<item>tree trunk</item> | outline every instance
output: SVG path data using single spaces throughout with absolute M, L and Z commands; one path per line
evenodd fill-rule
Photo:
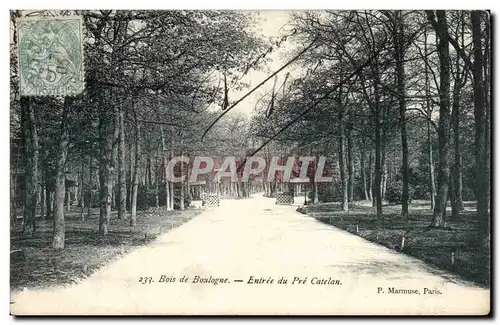
M 152 181 L 152 159 L 150 154 L 147 155 L 147 160 L 146 165 L 147 163 L 146 170 L 146 176 L 148 189 L 152 187 L 153 182 Z
M 71 206 L 71 193 L 70 188 L 66 188 L 66 198 L 67 210 L 69 213 Z
M 243 198 L 247 198 L 248 197 L 247 188 L 247 183 L 242 181 L 239 183 L 241 184 L 242 196 Z M 282 192 L 284 192 L 284 189 L 282 189 Z
M 38 134 L 37 133 L 35 115 L 33 105 L 30 98 L 22 97 L 21 100 L 21 115 L 23 133 L 25 165 L 24 181 L 25 185 L 23 221 L 23 233 L 29 233 L 34 234 L 36 230 L 36 211 L 38 195 L 38 174 L 39 152 Z
M 185 208 L 184 200 L 185 194 L 184 181 L 181 181 L 179 184 L 180 188 L 180 192 L 179 205 L 180 210 L 183 211 Z M 180 171 L 181 175 L 183 174 L 184 170 L 184 163 L 182 160 L 180 163 Z M 180 156 L 184 155 L 181 149 Z
M 113 159 L 112 155 L 113 145 L 113 139 L 114 131 L 112 127 L 114 119 L 112 114 L 104 104 L 105 103 L 101 99 L 99 117 L 99 142 L 100 146 L 99 169 L 99 181 L 100 185 L 99 200 L 100 204 L 99 223 L 99 233 L 103 236 L 107 234 L 111 210 L 112 182 L 112 167 Z
M 44 219 L 46 207 L 46 199 L 44 182 L 43 179 L 40 184 L 40 217 Z
M 68 114 L 70 109 L 71 101 L 67 96 L 64 101 L 64 103 L 60 130 L 60 136 L 58 148 L 58 155 L 56 165 L 56 170 L 54 202 L 54 230 L 53 235 L 52 248 L 57 249 L 63 249 L 65 245 L 65 225 L 64 212 L 65 186 L 65 170 L 67 155 L 69 140 Z
M 93 144 L 94 143 L 90 142 L 89 161 L 89 167 L 88 188 L 88 195 L 87 214 L 87 218 L 91 218 L 91 212 L 93 196 L 93 172 L 94 174 L 93 165 Z
M 168 162 L 167 149 L 165 143 L 165 138 L 163 128 L 161 130 L 161 139 L 162 151 L 163 163 L 165 179 L 165 194 L 166 210 L 169 211 L 171 210 L 171 202 L 170 187 L 170 183 L 167 178 L 167 170 Z
M 313 204 L 317 204 L 319 202 L 318 191 L 318 183 L 314 181 L 314 177 L 312 181 L 313 183 Z
M 173 182 L 169 182 L 169 204 L 170 204 L 168 208 L 169 211 L 173 211 L 174 209 L 174 184 Z
M 382 177 L 381 190 L 381 194 L 382 202 L 385 201 L 386 197 L 386 193 L 388 174 L 387 161 L 386 140 L 386 131 L 382 132 L 382 137 L 381 142 L 382 140 L 381 157 L 381 163 Z
M 352 150 L 353 152 L 352 139 L 352 132 L 350 128 L 348 128 L 347 133 L 347 145 L 348 175 L 348 201 L 353 203 L 354 185 L 354 172 L 353 155 Z
M 158 157 L 161 157 L 159 147 L 157 147 L 157 155 L 155 159 L 155 179 L 156 177 L 155 184 L 155 204 L 156 208 L 159 208 L 159 191 L 161 175 L 160 171 L 161 169 L 159 166 L 158 161 Z
M 53 217 L 53 211 L 52 207 L 53 207 L 51 200 L 51 187 L 49 184 L 48 174 L 45 180 L 45 193 L 46 199 L 45 197 L 46 205 L 46 213 L 45 218 L 48 219 L 52 219 Z
M 129 158 L 128 156 L 129 165 L 127 179 L 127 199 L 126 206 L 129 212 L 131 211 L 131 200 L 132 194 L 133 174 L 133 164 L 134 166 L 133 159 L 133 141 L 130 141 L 129 144 L 128 148 Z
M 125 145 L 124 115 L 124 110 L 122 105 L 119 105 L 119 113 L 118 111 L 119 118 L 118 123 L 119 121 L 118 129 L 119 127 L 118 138 L 118 175 L 117 179 L 118 199 L 118 219 L 124 219 L 126 216 L 126 198 L 127 194 L 126 175 L 126 168 Z
M 397 88 L 398 96 L 399 116 L 402 150 L 402 178 L 403 184 L 401 202 L 402 207 L 401 214 L 402 219 L 406 223 L 408 219 L 409 184 L 408 147 L 406 124 L 406 100 L 405 102 L 406 93 L 404 63 L 404 36 L 402 12 L 400 11 L 395 11 L 396 19 L 394 24 L 395 28 L 393 37 L 395 50 L 396 72 Z
M 448 150 L 450 130 L 450 67 L 449 42 L 447 30 L 447 25 L 446 12 L 443 10 L 437 10 L 437 17 L 436 34 L 439 40 L 437 49 L 440 63 L 440 115 L 438 127 L 438 143 L 439 147 L 438 176 L 437 181 L 438 183 L 436 200 L 431 227 L 445 227 L 445 221 L 446 209 L 449 186 L 449 163 Z
M 382 187 L 382 162 L 382 150 L 381 123 L 380 91 L 379 93 L 380 76 L 378 64 L 378 60 L 376 59 L 372 68 L 373 77 L 374 81 L 373 85 L 374 97 L 374 108 L 373 112 L 375 135 L 375 172 L 373 188 L 373 197 L 376 206 L 377 226 L 381 226 L 383 224 L 382 195 L 381 191 Z
M 81 151 L 81 155 L 80 158 L 81 162 L 80 171 L 80 180 L 79 180 L 81 188 L 80 193 L 79 201 L 81 210 L 80 211 L 80 218 L 83 222 L 85 220 L 84 216 L 85 200 L 85 195 L 84 176 L 84 152 L 82 147 Z
M 484 145 L 484 157 L 485 161 L 484 164 L 486 171 L 486 175 L 485 177 L 486 181 L 485 185 L 486 189 L 486 199 L 487 205 L 489 208 L 491 179 L 490 170 L 490 164 L 491 144 L 490 140 L 491 136 L 491 130 L 490 126 L 491 120 L 490 91 L 490 77 L 491 73 L 490 54 L 491 56 L 490 47 L 490 18 L 491 18 L 488 14 L 485 19 L 485 36 L 484 43 L 485 51 L 483 63 L 484 71 L 484 96 L 485 118 L 485 129 L 484 136 L 485 134 Z
M 431 209 L 434 210 L 436 201 L 436 189 L 435 174 L 434 165 L 433 150 L 431 132 L 431 125 L 429 120 L 427 123 L 427 138 L 428 150 L 429 172 L 429 177 L 431 193 L 430 200 L 431 198 Z
M 371 148 L 370 149 L 369 153 L 368 172 L 368 182 L 367 186 L 368 192 L 368 200 L 373 200 L 373 196 L 374 197 L 372 192 L 373 184 L 373 152 Z
M 348 211 L 348 184 L 346 168 L 345 164 L 346 158 L 345 160 L 344 139 L 344 114 L 341 101 L 341 95 L 339 90 L 338 101 L 338 108 L 339 112 L 338 129 L 339 134 L 338 137 L 339 141 L 338 154 L 339 164 L 341 183 L 341 203 L 342 211 Z
M 361 167 L 360 169 L 362 181 L 363 189 L 364 200 L 368 200 L 369 198 L 367 183 L 366 170 L 366 165 L 365 161 L 366 157 L 365 149 L 363 148 L 361 148 L 361 152 L 360 163 Z
M 174 197 L 175 193 L 174 188 L 174 184 L 173 182 L 169 182 L 169 201 L 170 205 L 167 210 L 174 210 Z M 174 156 L 174 129 L 172 125 L 171 129 L 170 140 L 170 158 L 171 160 Z
M 130 226 L 135 226 L 137 222 L 136 216 L 137 202 L 138 183 L 139 179 L 138 177 L 139 167 L 140 143 L 140 125 L 136 117 L 135 130 L 135 142 L 134 149 L 135 147 L 134 158 L 134 164 L 132 184 L 131 208 Z
M 451 176 L 450 181 L 451 187 L 450 194 L 452 210 L 452 218 L 457 218 L 461 210 L 463 210 L 462 193 L 462 183 L 461 160 L 461 153 L 459 125 L 460 114 L 459 112 L 460 108 L 459 105 L 462 80 L 460 78 L 460 71 L 459 58 L 457 55 L 455 69 L 456 70 L 455 81 L 453 89 L 453 96 L 452 115 L 451 120 L 453 132 L 453 142 L 454 156 L 453 167 L 451 170 Z
M 374 204 L 376 208 L 377 214 L 377 220 L 381 221 L 382 217 L 382 194 L 381 192 L 382 186 L 381 155 L 381 150 L 380 127 L 380 123 L 375 123 L 379 126 L 375 128 L 375 169 L 374 182 L 372 188 L 373 198 Z
M 114 104 L 113 115 L 114 120 L 113 127 L 112 153 L 112 157 L 111 184 L 111 209 L 117 210 L 117 193 L 119 172 L 118 163 L 118 152 L 120 144 L 120 112 L 121 110 L 118 104 Z M 115 92 L 111 92 L 115 103 L 117 100 Z
M 425 83 L 426 105 L 426 112 L 428 117 L 427 124 L 427 141 L 428 151 L 429 173 L 429 182 L 431 206 L 431 210 L 434 210 L 435 206 L 436 190 L 435 180 L 433 152 L 432 140 L 431 131 L 431 125 L 432 111 L 433 111 L 430 100 L 430 88 L 429 73 L 427 65 L 425 65 L 424 76 L 425 74 Z M 427 30 L 428 29 L 424 28 L 424 53 L 425 57 L 428 57 L 427 40 Z
M 43 219 L 45 214 L 45 208 L 46 204 L 45 202 L 44 181 L 44 169 L 42 163 L 40 162 L 41 166 L 39 166 L 39 181 L 38 185 L 39 187 L 38 192 L 38 196 L 37 200 L 40 204 L 40 218 Z M 43 144 L 40 149 L 41 152 L 44 152 Z
M 11 168 L 10 179 L 10 209 L 11 227 L 15 226 L 17 222 L 17 218 L 16 209 L 17 208 L 16 203 L 16 194 L 15 190 L 16 186 L 15 185 L 16 175 Z
M 488 200 L 488 169 L 485 148 L 486 117 L 484 80 L 482 71 L 483 67 L 483 56 L 481 44 L 481 11 L 471 11 L 471 17 L 473 40 L 473 48 L 474 60 L 472 73 L 473 75 L 474 101 L 475 137 L 475 160 L 476 166 L 475 193 L 477 201 L 477 218 L 479 225 L 480 235 L 480 239 L 484 254 L 489 257 L 490 235 L 490 226 Z
M 342 117 L 343 113 L 339 113 L 339 158 L 338 156 L 339 161 L 339 165 L 341 182 L 341 203 L 342 211 L 348 211 L 348 183 L 345 162 L 344 138 L 343 129 L 344 129 L 343 124 L 343 119 Z
M 191 189 L 189 180 L 190 170 L 190 162 L 188 162 L 186 166 L 186 191 L 189 199 L 189 203 L 191 201 L 192 197 L 191 193 Z M 225 190 L 225 187 L 224 188 Z
M 52 215 L 52 220 L 54 216 L 53 217 L 54 207 L 54 192 L 53 190 L 50 194 L 49 203 L 50 209 L 51 207 Z M 55 183 L 54 185 L 55 188 Z M 53 181 L 55 182 L 55 180 Z

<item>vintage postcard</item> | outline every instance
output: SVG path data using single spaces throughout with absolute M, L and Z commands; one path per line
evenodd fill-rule
M 283 10 L 279 11 L 207 10 L 10 10 L 10 311 L 12 315 L 482 315 L 490 315 L 491 251 L 491 15 L 485 10 L 366 10 Z

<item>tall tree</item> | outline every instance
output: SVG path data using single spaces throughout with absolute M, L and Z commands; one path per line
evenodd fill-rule
M 473 55 L 474 59 L 472 72 L 473 76 L 474 100 L 475 138 L 475 152 L 476 174 L 475 192 L 477 200 L 477 216 L 481 233 L 481 243 L 486 252 L 489 250 L 489 244 L 490 240 L 489 227 L 488 186 L 488 169 L 485 148 L 486 117 L 485 96 L 483 73 L 483 59 L 482 41 L 481 18 L 481 12 L 475 10 L 470 13 L 471 18 L 473 42 Z
M 449 148 L 450 122 L 450 60 L 448 27 L 446 15 L 446 11 L 442 10 L 438 10 L 435 15 L 433 11 L 427 11 L 427 17 L 432 24 L 439 40 L 437 48 L 440 65 L 440 113 L 438 127 L 438 138 L 439 152 L 436 205 L 433 212 L 433 218 L 431 224 L 432 227 L 445 227 L 446 208 L 449 188 L 449 159 L 448 154 Z M 437 21 L 434 19 L 437 15 Z
M 337 103 L 338 115 L 338 145 L 339 147 L 338 152 L 339 168 L 340 170 L 341 188 L 342 193 L 341 198 L 341 206 L 343 211 L 348 211 L 348 177 L 346 167 L 345 146 L 344 123 L 345 125 L 344 110 L 342 100 L 342 92 L 340 88 L 338 95 Z
M 117 183 L 118 191 L 118 219 L 122 219 L 125 218 L 126 210 L 126 168 L 125 145 L 125 131 L 124 114 L 124 110 L 123 105 L 118 105 L 119 110 L 118 115 L 119 120 L 118 121 L 119 134 L 118 153 L 118 185 Z
M 368 192 L 367 182 L 366 171 L 366 161 L 365 163 L 366 157 L 366 151 L 364 147 L 361 148 L 360 157 L 360 169 L 362 181 L 363 190 L 364 200 L 366 200 L 370 199 Z
M 64 203 L 66 188 L 65 184 L 66 182 L 66 163 L 68 150 L 69 138 L 68 116 L 72 100 L 67 96 L 64 100 L 61 122 L 58 154 L 56 165 L 55 187 L 54 194 L 54 229 L 52 247 L 56 249 L 63 249 L 65 245 L 65 226 Z
M 491 84 L 490 80 L 492 64 L 491 63 L 491 50 L 490 46 L 491 30 L 491 22 L 490 24 L 491 17 L 489 12 L 483 12 L 484 21 L 485 21 L 484 54 L 483 64 L 484 72 L 485 110 L 485 139 L 484 143 L 485 149 L 485 165 L 487 172 L 486 178 L 487 182 L 487 191 L 486 195 L 488 204 L 486 205 L 489 206 L 490 191 L 491 183 L 490 161 L 491 153 L 491 98 L 490 100 Z
M 101 96 L 101 102 L 99 110 L 99 182 L 100 186 L 99 199 L 100 203 L 99 224 L 99 231 L 101 235 L 106 235 L 108 232 L 108 227 L 110 219 L 113 175 L 113 159 L 112 155 L 113 151 L 113 125 L 114 123 L 113 112 L 106 107 L 105 102 Z
M 131 208 L 131 212 L 130 223 L 131 226 L 135 226 L 137 222 L 136 212 L 137 208 L 137 200 L 139 177 L 140 149 L 140 124 L 137 118 L 137 114 L 135 110 L 135 105 L 133 105 L 134 112 L 135 116 L 135 120 L 134 131 L 135 129 L 134 138 L 134 164 L 132 180 Z
M 467 69 L 461 67 L 460 60 L 460 56 L 457 54 L 454 61 L 454 82 L 452 94 L 452 112 L 451 121 L 453 133 L 453 151 L 454 158 L 451 171 L 451 188 L 450 195 L 452 210 L 452 217 L 456 218 L 459 214 L 459 211 L 463 210 L 462 183 L 462 163 L 460 139 L 460 99 L 462 90 L 467 81 Z M 457 24 L 456 35 L 461 35 L 461 46 L 464 47 L 464 38 L 465 30 L 464 13 L 463 10 L 460 14 L 459 21 Z
M 394 50 L 397 90 L 398 95 L 399 119 L 401 137 L 402 163 L 402 177 L 403 185 L 401 199 L 402 210 L 401 211 L 401 215 L 405 223 L 408 219 L 409 184 L 408 146 L 406 120 L 406 95 L 405 72 L 404 66 L 405 54 L 405 44 L 404 23 L 402 13 L 402 11 L 396 11 L 393 13 L 392 26 L 392 36 L 394 44 Z
M 353 149 L 352 133 L 352 129 L 349 125 L 347 128 L 347 157 L 348 165 L 347 163 L 348 169 L 348 187 L 347 185 L 348 193 L 348 201 L 353 203 L 354 199 L 354 164 L 353 153 L 354 147 Z
M 430 80 L 429 75 L 430 71 L 428 64 L 425 64 L 424 70 L 425 80 L 425 114 L 427 117 L 426 125 L 427 129 L 427 147 L 428 153 L 429 175 L 429 186 L 430 192 L 431 210 L 434 210 L 435 206 L 436 194 L 436 189 L 435 174 L 434 163 L 432 139 L 432 135 L 431 131 L 433 107 L 431 103 Z M 423 31 L 424 35 L 424 60 L 427 60 L 429 54 L 428 49 L 428 40 L 427 27 L 425 26 Z
M 24 201 L 23 224 L 23 232 L 34 234 L 36 230 L 36 210 L 38 198 L 38 180 L 39 148 L 39 144 L 33 101 L 31 98 L 25 97 L 21 97 L 21 115 L 23 135 L 24 153 L 25 160 L 24 169 Z

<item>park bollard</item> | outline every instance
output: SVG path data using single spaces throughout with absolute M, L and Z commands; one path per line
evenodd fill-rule
M 360 233 L 359 232 L 359 228 L 357 223 L 356 225 L 356 234 Z
M 400 251 L 403 251 L 405 242 L 405 238 L 406 237 L 402 236 L 401 243 Z
M 455 258 L 455 253 L 453 252 L 451 252 L 451 264 L 452 270 L 454 270 Z

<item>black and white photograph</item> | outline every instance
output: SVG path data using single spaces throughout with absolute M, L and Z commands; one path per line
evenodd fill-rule
M 5 219 L 9 219 L 10 311 L 11 316 L 232 316 L 487 316 L 491 314 L 492 266 L 492 144 L 493 14 L 487 7 L 470 10 L 349 9 L 293 10 L 152 9 L 134 10 L 108 8 L 91 10 L 9 9 L 10 69 L 9 132 L 9 188 Z

